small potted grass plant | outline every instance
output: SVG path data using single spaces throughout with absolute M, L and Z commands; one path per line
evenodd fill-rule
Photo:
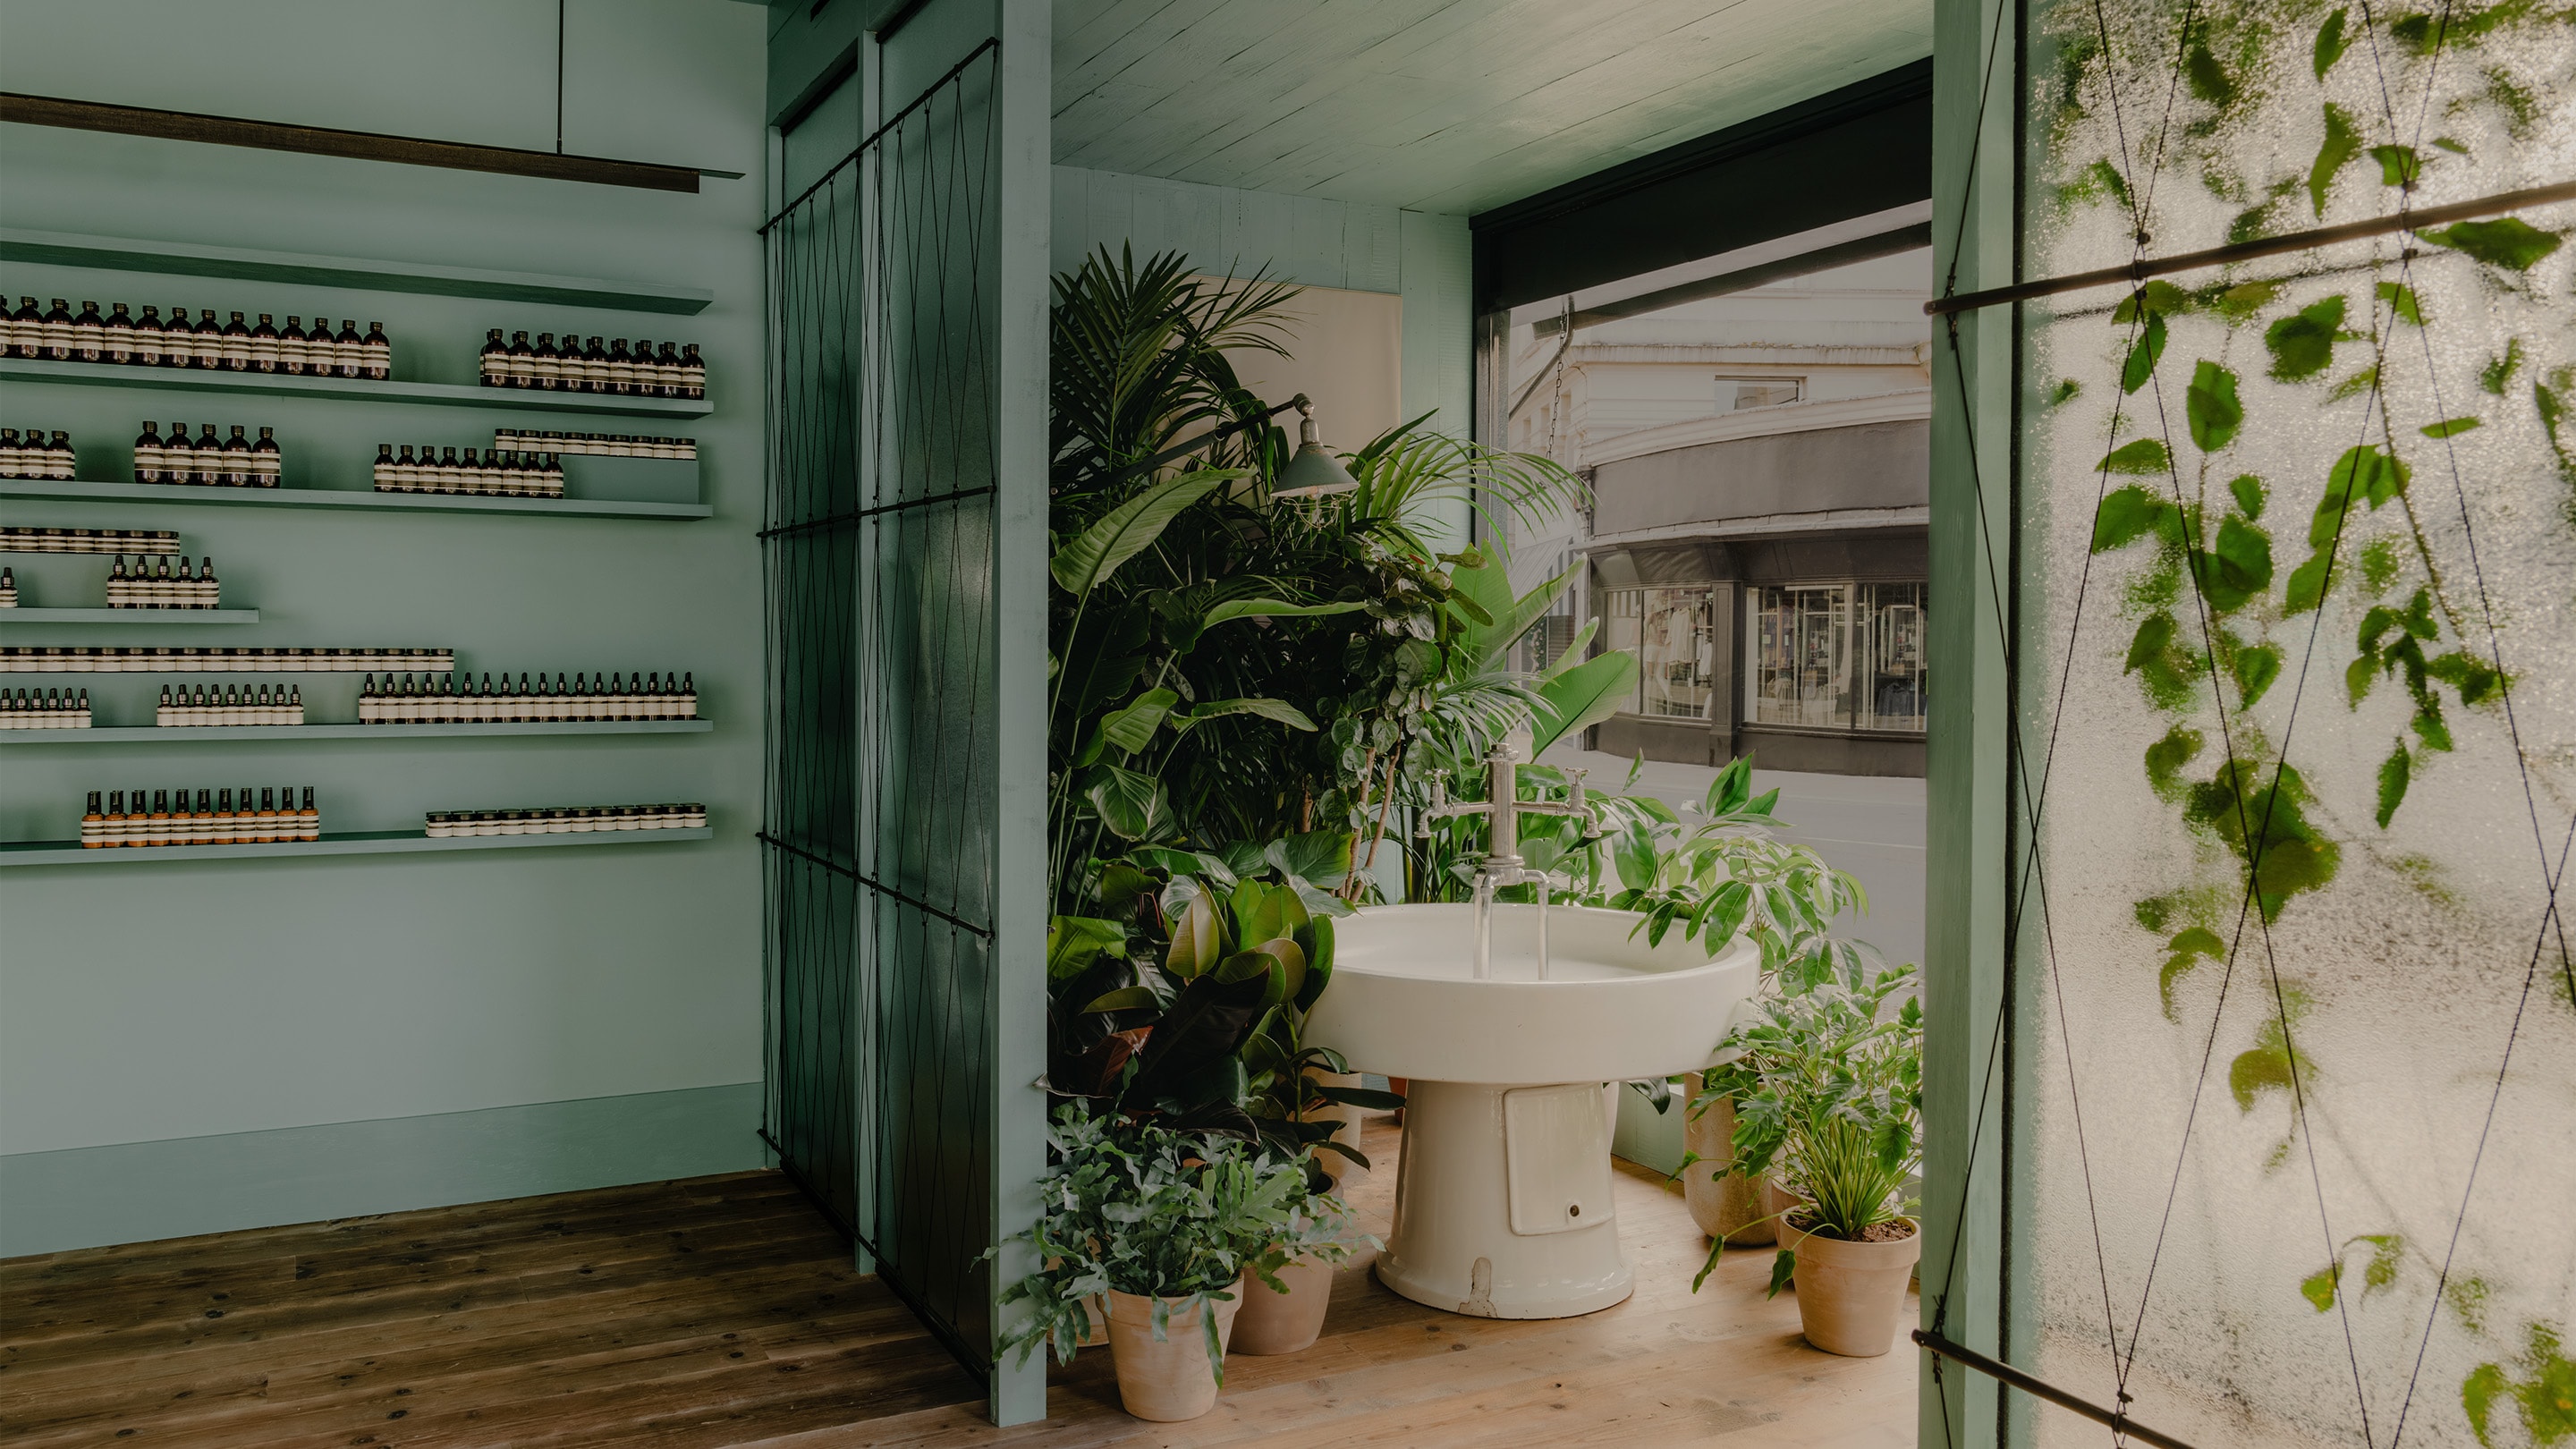
M 1765 999 L 1760 1017 L 1735 1029 L 1727 1043 L 1740 1054 L 1709 1074 L 1709 1087 L 1734 1101 L 1737 1119 L 1728 1171 L 1749 1180 L 1772 1174 L 1799 1200 L 1773 1215 L 1782 1245 L 1774 1261 L 1770 1291 L 1774 1295 L 1794 1277 L 1803 1330 L 1813 1346 L 1843 1356 L 1883 1356 L 1891 1346 L 1921 1239 L 1902 1193 L 1918 1163 L 1922 1020 L 1913 966 L 1837 976 L 1802 993 Z M 1694 1284 L 1695 1291 L 1719 1262 L 1727 1241 L 1720 1237 Z
M 1027 1234 L 1045 1267 L 1005 1289 L 1003 1303 L 1029 1302 L 1032 1310 L 1003 1343 L 1025 1355 L 1048 1342 L 1065 1362 L 1092 1336 L 1094 1302 L 1105 1302 L 1108 1340 L 1124 1407 L 1137 1418 L 1182 1421 L 1208 1413 L 1223 1382 L 1225 1347 L 1246 1290 L 1296 1259 L 1334 1250 L 1347 1212 L 1336 1199 L 1310 1190 L 1308 1163 L 1282 1158 L 1253 1139 L 1092 1112 L 1070 1103 L 1060 1109 L 1050 1132 L 1056 1169 L 1039 1184 L 1044 1212 Z

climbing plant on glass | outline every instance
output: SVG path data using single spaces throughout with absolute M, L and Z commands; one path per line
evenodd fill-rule
M 2050 962 L 2034 1021 L 2084 1102 L 2041 1103 L 2040 1261 L 2100 1282 L 2106 1318 L 2051 1310 L 2041 1350 L 2072 1380 L 2101 1366 L 2122 1389 L 2146 1339 L 2166 1373 L 2306 1427 L 2354 1427 L 2373 1446 L 2418 1437 L 2554 1444 L 2571 1432 L 2562 1286 L 2576 1236 L 2555 1208 L 2576 1186 L 2566 1142 L 2576 1054 L 2532 1050 L 2576 1027 L 2576 977 L 2556 908 L 2576 803 L 2576 325 L 2567 206 L 2524 209 L 2168 278 L 2026 314 L 2026 545 L 2038 571 L 2024 616 L 2026 710 L 2060 725 L 2019 769 L 2042 802 L 2032 949 Z M 2356 4 L 2069 0 L 2038 11 L 2028 56 L 2027 272 L 2052 276 L 2567 181 L 2576 170 L 2576 10 L 2537 2 L 2387 11 Z M 2271 1347 L 2260 1379 L 2204 1354 L 2206 1311 L 2220 1299 Z M 2174 1023 L 2170 1036 L 2104 1033 L 2140 1006 Z M 2222 1227 L 2188 1216 L 2212 1192 L 2230 1208 Z M 2374 1091 L 2392 1073 L 2416 1085 L 2394 1101 Z

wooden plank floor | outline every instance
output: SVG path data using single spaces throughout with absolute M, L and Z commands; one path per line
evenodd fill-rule
M 934 1446 L 1473 1446 L 1722 1443 L 1733 1449 L 1885 1449 L 1913 1443 L 1915 1355 L 1851 1361 L 1810 1350 L 1799 1336 L 1793 1296 L 1764 1301 L 1768 1252 L 1733 1255 L 1698 1296 L 1687 1290 L 1706 1244 L 1661 1179 L 1623 1164 L 1616 1197 L 1640 1290 L 1626 1304 L 1578 1319 L 1522 1322 L 1461 1318 L 1396 1298 L 1357 1261 L 1340 1275 L 1325 1339 L 1298 1356 L 1233 1358 L 1217 1411 L 1188 1425 L 1149 1425 L 1121 1413 L 1106 1352 L 1087 1352 L 1053 1377 L 1047 1423 L 994 1430 L 972 1384 L 882 1286 L 849 1270 L 845 1244 L 777 1173 L 752 1173 L 0 1261 L 0 1443 L 280 1449 L 327 1446 L 758 1446 L 762 1449 L 930 1449 Z M 1382 1168 L 1350 1195 L 1368 1227 L 1383 1233 L 1391 1208 L 1396 1129 L 1373 1123 L 1366 1146 Z

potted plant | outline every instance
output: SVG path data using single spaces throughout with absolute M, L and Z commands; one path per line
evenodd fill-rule
M 1845 1356 L 1877 1356 L 1889 1351 L 1920 1242 L 1919 1226 L 1906 1214 L 1901 1192 L 1918 1162 L 1922 1022 L 1913 966 L 1835 976 L 1801 993 L 1764 1000 L 1761 1017 L 1732 1031 L 1727 1045 L 1740 1054 L 1710 1073 L 1712 1088 L 1733 1100 L 1738 1114 L 1728 1171 L 1748 1179 L 1775 1174 L 1800 1201 L 1775 1214 L 1782 1246 L 1774 1261 L 1770 1291 L 1774 1295 L 1794 1277 L 1803 1330 L 1813 1346 Z M 1726 1250 L 1721 1236 L 1693 1286 L 1695 1292 Z
M 1003 1303 L 1029 1302 L 1032 1311 L 1005 1337 L 1003 1348 L 1025 1355 L 1048 1342 L 1065 1362 L 1093 1333 L 1092 1303 L 1105 1300 L 1108 1340 L 1124 1408 L 1139 1418 L 1165 1422 L 1195 1418 L 1212 1408 L 1223 1379 L 1226 1344 L 1251 1279 L 1273 1280 L 1292 1259 L 1334 1252 L 1348 1211 L 1336 1200 L 1310 1190 L 1310 1163 L 1279 1158 L 1251 1139 L 1178 1128 L 1150 1118 L 1120 1117 L 1069 1104 L 1059 1110 L 1049 1136 L 1056 1169 L 1039 1184 L 1045 1212 L 1024 1238 L 1033 1242 L 1045 1267 L 1003 1290 Z
M 1351 1217 L 1347 1206 L 1331 1192 L 1332 1179 L 1311 1154 L 1302 1160 L 1304 1191 L 1291 1197 L 1287 1208 L 1295 1231 L 1272 1244 L 1250 1263 L 1228 1346 L 1230 1352 L 1252 1355 L 1278 1355 L 1302 1351 L 1318 1339 L 1329 1308 L 1337 1266 L 1348 1259 L 1356 1245 L 1378 1246 L 1376 1238 L 1349 1233 Z

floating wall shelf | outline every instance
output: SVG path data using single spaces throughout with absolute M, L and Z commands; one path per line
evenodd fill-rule
M 0 626 L 19 624 L 91 624 L 114 625 L 216 624 L 257 624 L 260 613 L 255 609 L 216 609 L 206 610 L 172 609 L 46 608 L 19 607 L 0 610 Z
M 578 306 L 614 310 L 694 315 L 712 304 L 712 292 L 625 281 L 449 267 L 391 261 L 241 249 L 19 229 L 0 229 L 0 259 L 116 270 L 213 277 Z
M 411 382 L 181 369 L 100 363 L 95 364 L 0 358 L 0 381 L 324 398 L 385 403 L 567 413 L 704 418 L 714 411 L 709 400 L 659 398 Z
M 19 745 L 118 745 L 198 743 L 202 742 L 369 739 L 463 739 L 539 735 L 606 735 L 707 733 L 715 727 L 712 719 L 681 720 L 517 722 L 512 723 L 363 725 L 355 724 L 135 727 L 40 730 L 0 730 L 0 747 Z
M 319 841 L 262 844 L 165 847 L 84 847 L 76 841 L 0 842 L 0 868 L 23 866 L 173 862 L 214 859 L 584 846 L 616 846 L 709 839 L 713 829 L 703 827 L 527 836 L 486 836 L 428 837 L 424 831 L 325 833 Z
M 687 521 L 712 517 L 711 505 L 606 499 L 546 499 L 297 488 L 253 488 L 13 479 L 0 481 L 0 499 L 20 498 L 154 504 L 402 510 L 448 513 L 494 513 L 561 517 L 620 518 Z

